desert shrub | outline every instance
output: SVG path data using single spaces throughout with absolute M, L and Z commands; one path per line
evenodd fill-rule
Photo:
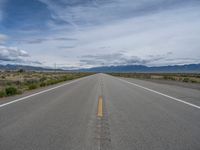
M 3 90 L 0 90 L 0 98 L 3 97 L 7 96 L 6 95 L 5 90 L 1 89 Z
M 31 78 L 31 76 L 29 75 L 24 75 L 23 78 L 28 79 L 26 78 Z
M 25 72 L 25 70 L 23 69 L 19 69 L 18 72 L 21 73 Z
M 183 79 L 184 78 L 180 77 L 179 76 L 178 81 L 183 81 Z
M 163 79 L 168 80 L 169 78 L 169 76 L 163 76 Z
M 5 76 L 1 76 L 2 80 L 3 79 L 7 78 Z
M 47 85 L 45 82 L 41 82 L 40 85 L 40 87 L 43 87 Z
M 26 78 L 25 83 L 27 85 L 38 83 L 38 80 L 36 79 L 29 79 L 27 80 Z
M 165 75 L 164 74 L 163 79 L 168 80 L 177 80 L 172 76 Z
M 23 84 L 22 83 L 21 81 L 20 81 L 14 81 L 13 83 L 18 86 Z
M 17 70 L 19 71 L 11 72 L 6 72 L 5 74 L 1 74 L 0 79 L 0 84 L 4 89 L 0 90 L 0 97 L 10 96 L 13 95 L 22 93 L 27 90 L 30 90 L 35 89 L 39 87 L 42 87 L 54 84 L 65 81 L 74 79 L 88 75 L 92 74 L 90 73 L 48 73 L 44 73 L 28 72 L 24 72 L 24 70 Z M 20 80 L 11 80 L 10 78 L 6 78 L 9 76 L 14 77 Z
M 29 90 L 35 89 L 39 86 L 36 84 L 30 84 L 28 87 Z
M 190 82 L 195 83 L 197 83 L 199 81 L 192 79 L 191 78 Z
M 54 79 L 51 79 L 47 81 L 47 85 L 57 84 L 56 83 L 58 82 Z
M 66 82 L 66 80 L 70 80 L 71 77 L 67 76 L 64 76 L 63 78 Z
M 183 82 L 189 82 L 189 78 L 185 77 L 183 80 Z
M 9 86 L 13 85 L 12 84 L 12 82 L 10 81 L 6 81 L 6 85 Z
M 66 80 L 71 80 L 75 78 L 76 77 L 71 76 L 69 77 L 67 77 Z
M 6 96 L 7 95 L 8 96 L 17 94 L 17 88 L 12 86 L 8 87 L 5 89 Z
M 17 94 L 22 94 L 23 92 L 23 90 L 22 89 L 18 89 L 17 92 Z
M 177 78 L 175 77 L 171 77 L 171 80 L 177 81 Z
M 48 77 L 43 77 L 41 78 L 40 79 L 41 83 L 42 82 L 46 80 L 47 78 Z

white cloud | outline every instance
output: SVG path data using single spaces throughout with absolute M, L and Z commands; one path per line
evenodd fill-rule
M 19 60 L 26 57 L 29 57 L 28 53 L 26 51 L 19 49 L 15 47 L 12 47 L 0 46 L 0 59 L 4 61 L 12 61 Z
M 88 67 L 103 66 L 109 66 L 128 65 L 137 65 L 156 66 L 175 65 L 180 65 L 194 63 L 200 63 L 200 60 L 198 59 L 191 58 L 187 57 L 181 58 L 174 58 L 172 57 L 173 53 L 172 52 L 168 52 L 164 54 L 160 55 L 154 55 L 154 54 L 146 56 L 147 57 L 142 57 L 126 55 L 124 53 L 120 52 L 120 53 L 99 54 L 100 55 L 86 55 L 82 56 L 80 62 L 80 66 Z
M 114 54 L 123 52 L 123 56 L 131 60 L 133 58 L 142 64 L 151 65 L 163 65 L 189 63 L 197 63 L 200 61 L 196 61 L 200 58 L 200 42 L 199 44 L 200 36 L 200 20 L 198 19 L 200 16 L 200 6 L 197 1 L 177 0 L 171 0 L 167 1 L 163 0 L 126 0 L 116 0 L 109 3 L 106 1 L 97 1 L 93 3 L 78 3 L 79 1 L 60 1 L 63 5 L 56 4 L 57 1 L 49 0 L 39 0 L 45 3 L 52 12 L 52 17 L 68 22 L 69 25 L 64 24 L 60 25 L 49 22 L 49 26 L 53 29 L 44 35 L 36 35 L 28 37 L 25 37 L 27 41 L 32 41 L 32 44 L 25 42 L 20 43 L 20 49 L 27 49 L 31 56 L 39 60 L 45 61 L 45 65 L 51 66 L 55 63 L 78 67 L 83 65 L 83 60 L 82 56 L 87 55 L 93 56 Z M 155 62 L 147 61 L 152 53 L 154 57 L 163 55 L 167 58 L 160 59 Z M 77 39 L 73 41 L 67 40 L 51 40 L 58 37 Z M 103 64 L 99 60 L 95 62 L 93 61 L 93 66 L 97 66 Z M 170 55 L 164 55 L 169 51 L 173 53 Z M 126 63 L 120 60 L 119 65 Z M 111 58 L 109 62 L 113 63 Z
M 19 49 L 15 47 L 12 47 L 0 46 L 0 62 L 5 64 L 9 63 L 13 63 L 24 64 L 40 65 L 42 64 L 38 61 L 32 60 L 29 54 L 24 50 Z

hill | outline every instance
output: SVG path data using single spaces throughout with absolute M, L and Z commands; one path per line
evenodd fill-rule
M 133 65 L 115 66 L 109 66 L 97 67 L 86 69 L 80 69 L 80 71 L 85 72 L 139 72 L 143 73 L 148 72 L 169 73 L 173 72 L 174 73 L 200 73 L 200 64 L 189 64 L 187 65 L 182 65 L 164 66 L 150 67 L 142 65 Z
M 5 65 L 0 65 L 0 70 L 2 70 L 9 71 L 7 70 L 11 71 L 15 71 L 21 69 L 23 69 L 27 71 L 55 71 L 55 69 L 48 68 L 42 67 L 32 66 L 20 65 L 16 65 L 9 64 Z M 65 71 L 61 69 L 60 69 L 56 69 L 56 71 Z

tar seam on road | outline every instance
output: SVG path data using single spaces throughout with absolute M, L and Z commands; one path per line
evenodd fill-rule
M 98 117 L 102 117 L 103 115 L 103 103 L 102 96 L 99 96 L 98 103 L 98 111 L 97 115 Z
M 187 102 L 177 98 L 170 96 L 160 92 L 150 89 L 140 85 L 136 84 L 135 83 L 124 80 L 117 78 L 117 79 L 122 81 L 126 83 L 129 83 L 130 84 L 138 87 L 146 90 L 152 92 L 163 96 L 174 100 L 185 104 L 196 108 L 199 109 L 200 109 L 200 106 Z
M 26 99 L 40 94 L 45 93 L 52 90 L 62 87 L 66 85 L 71 84 L 77 82 L 86 78 L 89 78 L 87 77 L 83 77 L 85 78 L 81 78 L 70 82 L 65 83 L 55 87 L 41 91 L 27 96 L 14 100 L 11 101 L 0 105 L 0 108 L 8 105 L 14 103 L 21 101 Z

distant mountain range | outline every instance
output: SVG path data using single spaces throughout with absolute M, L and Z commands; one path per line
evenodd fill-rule
M 0 65 L 0 70 L 4 70 L 9 71 L 7 70 L 12 71 L 14 71 L 22 69 L 28 71 L 55 71 L 56 70 L 55 69 L 48 68 L 42 67 L 31 66 L 21 65 L 16 65 L 9 64 L 5 65 Z M 64 70 L 58 69 L 57 68 L 56 71 L 62 71 Z
M 179 65 L 167 66 L 149 67 L 142 65 L 133 65 L 115 66 L 107 66 L 90 68 L 86 69 L 72 70 L 70 71 L 79 72 L 139 72 L 143 73 L 148 72 L 146 73 L 151 72 L 159 73 L 163 72 L 168 73 L 200 73 L 200 64 L 190 64 L 186 65 Z M 0 65 L 0 70 L 16 70 L 23 69 L 27 71 L 55 71 L 55 69 L 31 66 L 15 65 L 7 64 L 9 65 Z M 56 71 L 69 71 L 71 70 L 56 69 Z
M 167 66 L 149 67 L 142 65 L 133 65 L 115 66 L 110 66 L 98 67 L 86 69 L 82 69 L 79 71 L 88 72 L 139 72 L 143 73 L 148 72 L 155 72 L 160 73 L 158 72 L 172 73 L 172 72 L 176 73 L 180 72 L 181 73 L 187 73 L 191 72 L 196 73 L 200 73 L 200 64 L 189 64 L 187 65 L 179 65 Z

